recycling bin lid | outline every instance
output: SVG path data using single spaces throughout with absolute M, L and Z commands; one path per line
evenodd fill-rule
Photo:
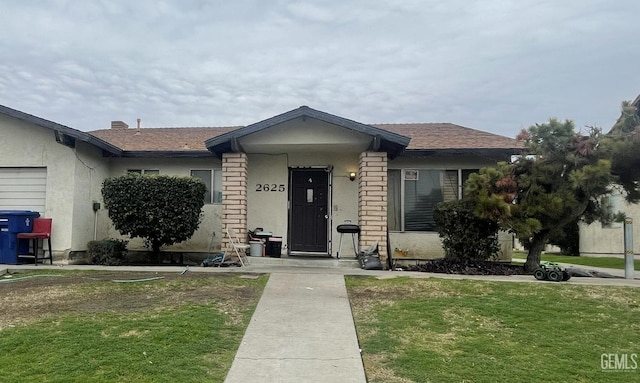
M 1 231 L 15 233 L 28 233 L 33 231 L 33 220 L 40 217 L 40 213 L 35 211 L 21 210 L 0 210 L 0 223 Z
M 25 210 L 0 210 L 0 216 L 4 216 L 9 215 L 13 216 L 20 215 L 38 215 L 39 217 L 39 213 L 35 211 Z

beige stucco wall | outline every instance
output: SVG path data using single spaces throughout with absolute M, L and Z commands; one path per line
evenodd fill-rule
M 289 168 L 304 167 L 327 168 L 330 173 L 331 197 L 329 204 L 331 230 L 329 234 L 331 251 L 334 256 L 338 249 L 339 234 L 335 231 L 337 226 L 348 219 L 357 224 L 358 217 L 357 210 L 357 182 L 350 181 L 348 177 L 349 172 L 357 170 L 358 155 L 354 153 L 291 153 L 279 155 L 249 154 L 248 189 L 248 227 L 250 231 L 259 227 L 271 232 L 275 235 L 283 237 L 283 253 L 286 253 L 286 245 L 288 241 L 288 228 Z M 351 238 L 345 238 L 341 251 L 345 254 L 354 254 Z M 264 185 L 275 185 L 279 188 L 277 192 L 264 191 Z M 280 192 L 280 185 L 284 185 L 284 190 Z
M 396 260 L 402 260 L 402 256 L 394 255 L 393 251 L 396 247 L 408 251 L 406 258 L 417 259 L 436 259 L 444 257 L 444 251 L 442 247 L 442 242 L 437 232 L 390 232 L 391 255 Z M 501 261 L 511 261 L 513 252 L 513 235 L 506 232 L 501 232 L 497 235 L 500 248 L 497 259 Z
M 110 177 L 120 176 L 126 174 L 127 169 L 158 169 L 161 175 L 182 176 L 189 176 L 191 170 L 204 169 L 221 170 L 221 161 L 215 157 L 207 157 L 205 158 L 186 159 L 173 158 L 169 159 L 165 158 L 111 158 Z M 205 204 L 202 211 L 202 221 L 193 236 L 189 240 L 163 248 L 163 250 L 193 252 L 207 252 L 213 236 L 213 244 L 212 251 L 219 251 L 221 247 L 222 227 L 221 223 L 222 205 L 218 203 L 214 204 Z M 99 215 L 101 223 L 101 238 L 121 238 L 129 240 L 128 249 L 133 250 L 144 250 L 143 240 L 139 238 L 130 238 L 123 236 L 114 228 L 103 205 Z
M 370 136 L 318 120 L 298 118 L 269 128 L 244 137 L 239 142 L 247 153 L 300 153 L 317 152 L 332 153 L 361 152 L 367 148 L 371 140 Z
M 87 241 L 91 239 L 93 228 L 93 214 L 90 201 L 100 196 L 96 193 L 95 182 L 106 174 L 106 164 L 102 159 L 99 151 L 79 141 L 75 149 L 56 143 L 53 130 L 29 124 L 0 114 L 0 167 L 47 167 L 45 211 L 41 215 L 53 218 L 52 237 L 52 245 L 55 257 L 64 257 L 72 250 L 84 250 Z
M 603 227 L 600 222 L 595 222 L 589 225 L 580 224 L 580 254 L 584 256 L 615 256 L 622 257 L 624 254 L 624 224 L 615 222 L 608 227 Z M 623 202 L 620 210 L 633 220 L 634 254 L 640 254 L 640 205 Z
M 97 238 L 98 223 L 96 219 L 96 214 L 93 209 L 93 202 L 99 202 L 102 206 L 102 200 L 100 188 L 103 180 L 109 175 L 108 171 L 109 162 L 102 156 L 102 152 L 94 147 L 85 143 L 77 143 L 76 148 L 76 157 L 74 173 L 74 193 L 71 198 L 66 197 L 71 200 L 73 216 L 71 217 L 72 221 L 71 242 L 71 250 L 76 251 L 80 251 L 85 250 L 88 242 Z
M 451 170 L 460 169 L 478 169 L 487 166 L 491 166 L 495 165 L 495 161 L 483 157 L 459 155 L 447 157 L 438 156 L 418 157 L 401 157 L 389 162 L 388 166 L 389 170 L 394 169 L 447 169 Z M 437 232 L 421 232 L 409 231 L 405 232 L 393 231 L 389 233 L 390 238 L 389 247 L 392 252 L 396 248 L 408 250 L 408 257 L 413 258 L 429 259 L 440 258 L 444 256 L 444 251 L 442 247 L 442 242 Z M 512 237 L 504 232 L 500 237 L 501 252 L 500 259 L 510 259 L 512 251 Z
M 247 205 L 247 220 L 248 230 L 254 230 L 260 228 L 283 238 L 283 251 L 287 242 L 288 212 L 287 205 L 289 188 L 288 181 L 287 155 L 268 155 L 254 154 L 248 156 Z M 265 186 L 270 190 L 265 192 Z

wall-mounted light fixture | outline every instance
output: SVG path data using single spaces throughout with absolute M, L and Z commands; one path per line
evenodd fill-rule
M 354 181 L 356 177 L 356 173 L 354 172 L 350 172 L 349 175 L 349 179 L 350 181 Z

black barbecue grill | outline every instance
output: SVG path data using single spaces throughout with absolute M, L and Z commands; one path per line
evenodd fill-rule
M 351 234 L 353 243 L 353 246 L 356 259 L 358 256 L 358 248 L 356 244 L 356 237 L 360 232 L 360 228 L 357 224 L 347 223 L 351 221 L 345 221 L 345 223 L 337 226 L 337 232 L 340 233 L 340 243 L 339 248 L 337 254 L 337 258 L 340 259 L 340 253 L 342 241 L 343 234 Z

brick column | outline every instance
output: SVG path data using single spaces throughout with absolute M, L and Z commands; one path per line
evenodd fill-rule
M 383 152 L 364 152 L 360 154 L 359 163 L 359 187 L 358 200 L 359 224 L 361 231 L 359 238 L 359 248 L 366 248 L 377 242 L 379 250 L 380 259 L 385 269 L 387 265 L 387 153 Z
M 246 242 L 247 232 L 247 179 L 248 159 L 246 153 L 224 153 L 222 160 L 222 224 L 223 230 L 226 228 L 232 228 L 236 233 L 242 242 Z M 223 251 L 228 248 L 228 240 L 223 231 L 222 246 Z

